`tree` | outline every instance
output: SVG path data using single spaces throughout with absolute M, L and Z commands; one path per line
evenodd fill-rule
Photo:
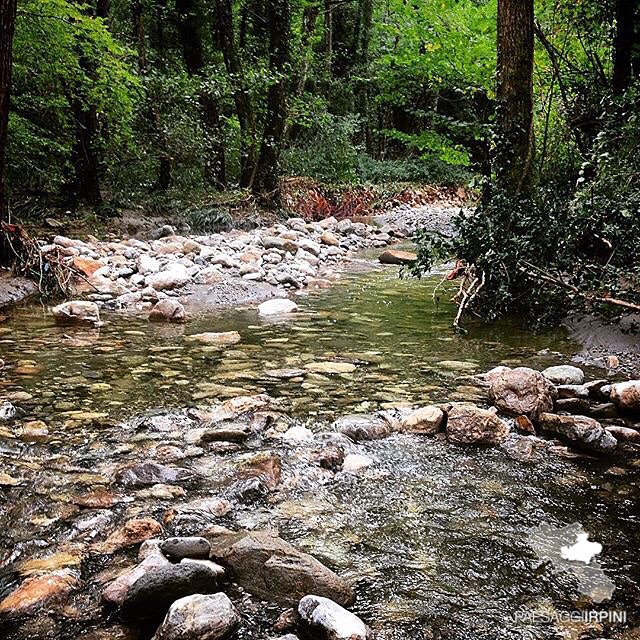
M 0 0 L 0 222 L 4 219 L 6 212 L 5 178 L 4 177 L 6 147 L 10 104 L 11 77 L 12 65 L 12 51 L 16 17 L 17 0 Z
M 497 32 L 497 102 L 496 117 L 497 133 L 495 167 L 497 187 L 509 196 L 528 194 L 532 185 L 533 163 L 533 79 L 534 45 L 534 0 L 498 0 Z
M 202 87 L 198 96 L 202 114 L 202 120 L 207 140 L 208 152 L 205 161 L 205 176 L 208 182 L 220 189 L 226 187 L 226 165 L 225 150 L 223 142 L 220 109 L 216 96 L 207 87 Z M 204 84 L 205 61 L 201 34 L 199 26 L 202 21 L 197 12 L 194 0 L 176 0 L 176 10 L 178 14 L 178 29 L 182 45 L 183 55 L 187 72 L 191 76 L 198 77 Z
M 235 104 L 240 130 L 240 186 L 244 188 L 250 188 L 255 177 L 257 161 L 256 117 L 250 94 L 246 82 L 243 65 L 237 49 L 233 17 L 233 9 L 231 0 L 216 0 L 216 30 L 219 48 L 222 52 L 229 79 L 233 89 L 233 99 Z
M 621 94 L 628 88 L 632 75 L 632 66 L 634 53 L 637 57 L 638 52 L 634 52 L 634 48 L 638 46 L 636 30 L 637 15 L 640 5 L 640 0 L 615 0 L 615 17 L 616 27 L 614 37 L 612 87 L 614 93 Z
M 290 59 L 291 13 L 289 0 L 271 0 L 267 12 L 270 48 L 269 63 L 272 79 L 268 91 L 265 124 L 253 192 L 260 194 L 267 203 L 279 204 L 279 164 L 286 124 L 286 108 L 288 84 L 288 67 Z

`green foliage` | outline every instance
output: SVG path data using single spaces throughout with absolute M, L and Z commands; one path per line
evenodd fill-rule
M 194 232 L 201 233 L 217 233 L 223 231 L 228 231 L 232 225 L 232 219 L 230 213 L 226 210 L 216 207 L 204 207 L 188 210 L 186 217 L 186 221 Z
M 37 192 L 59 189 L 68 176 L 71 151 L 75 138 L 72 102 L 94 106 L 99 118 L 100 143 L 110 153 L 116 155 L 130 142 L 132 134 L 131 124 L 136 103 L 139 98 L 139 83 L 129 63 L 129 51 L 112 36 L 103 21 L 93 17 L 86 5 L 68 0 L 27 0 L 20 4 L 14 44 L 13 89 L 8 160 L 9 182 Z
M 316 115 L 313 124 L 309 124 L 299 136 L 297 141 L 283 155 L 283 168 L 286 174 L 294 176 L 308 176 L 327 183 L 342 182 L 354 182 L 357 177 L 358 148 L 354 141 L 359 124 L 359 118 L 353 115 L 342 117 L 325 112 Z M 302 125 L 309 121 L 301 118 L 298 123 Z

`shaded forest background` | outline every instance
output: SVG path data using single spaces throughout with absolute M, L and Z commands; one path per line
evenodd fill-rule
M 213 228 L 225 215 L 219 204 L 249 195 L 262 206 L 281 209 L 281 177 L 305 176 L 328 186 L 401 183 L 475 186 L 482 202 L 474 216 L 461 216 L 457 241 L 422 236 L 416 274 L 428 269 L 435 255 L 453 254 L 469 267 L 469 296 L 485 316 L 521 309 L 542 316 L 549 312 L 551 292 L 587 304 L 621 296 L 632 305 L 638 301 L 640 202 L 638 78 L 640 74 L 640 9 L 638 0 L 587 1 L 533 0 L 137 0 L 19 0 L 3 0 L 3 15 L 16 10 L 6 161 L 6 198 L 12 218 L 42 217 L 53 208 L 90 211 L 104 218 L 136 205 L 155 213 L 179 213 Z

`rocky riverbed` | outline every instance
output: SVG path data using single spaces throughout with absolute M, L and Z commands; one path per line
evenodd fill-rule
M 637 389 L 603 369 L 573 366 L 576 347 L 561 330 L 532 335 L 512 321 L 473 326 L 464 337 L 451 330 L 452 304 L 431 297 L 438 275 L 416 283 L 397 279 L 397 267 L 373 264 L 349 249 L 341 259 L 324 261 L 334 273 L 331 289 L 283 286 L 272 304 L 298 306 L 262 314 L 257 303 L 217 312 L 185 305 L 186 322 L 147 322 L 152 300 L 112 311 L 118 295 L 98 300 L 100 325 L 56 325 L 49 311 L 35 305 L 14 308 L 0 324 L 1 371 L 0 474 L 0 636 L 13 640 L 52 638 L 80 640 L 347 638 L 405 639 L 606 637 L 629 640 L 636 630 L 640 587 L 637 559 L 638 529 Z M 585 532 L 604 549 L 588 568 L 592 580 L 560 563 L 542 560 L 532 534 L 538 527 Z M 625 623 L 565 619 L 566 612 L 627 611 Z M 164 300 L 179 302 L 180 289 L 169 289 Z M 375 261 L 386 244 L 369 254 Z

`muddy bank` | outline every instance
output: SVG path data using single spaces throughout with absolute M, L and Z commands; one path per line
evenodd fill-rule
M 580 314 L 567 318 L 564 323 L 569 332 L 571 338 L 582 345 L 582 349 L 575 356 L 576 362 L 601 367 L 608 370 L 612 374 L 618 374 L 631 377 L 637 377 L 640 373 L 640 335 L 638 330 L 640 326 L 640 316 L 636 314 L 629 314 L 615 320 L 609 320 L 601 316 Z
M 6 271 L 0 270 L 0 309 L 7 306 L 21 302 L 37 292 L 37 287 L 36 283 L 26 278 L 15 276 Z

